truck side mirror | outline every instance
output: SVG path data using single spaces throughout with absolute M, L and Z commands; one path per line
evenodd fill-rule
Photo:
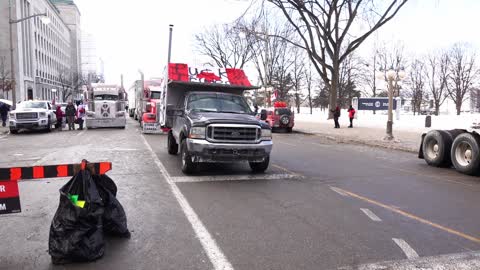
M 260 120 L 264 120 L 263 121 L 267 119 L 267 111 L 264 109 L 262 109 L 260 115 Z

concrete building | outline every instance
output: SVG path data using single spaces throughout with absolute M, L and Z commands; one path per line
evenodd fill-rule
M 35 14 L 46 13 L 50 23 L 45 25 L 39 16 L 13 25 L 13 54 L 16 84 L 16 98 L 17 102 L 29 99 L 53 99 L 53 89 L 57 89 L 57 98 L 61 95 L 60 91 L 66 84 L 72 85 L 71 73 L 72 69 L 72 45 L 72 32 L 63 17 L 69 17 L 65 14 L 62 14 L 59 8 L 50 0 L 0 0 L 0 33 L 5 33 L 0 36 L 0 59 L 4 59 L 10 73 L 10 60 L 11 54 L 9 48 L 10 37 L 9 32 L 9 3 L 12 8 L 12 19 L 15 20 L 27 17 Z M 3 96 L 11 100 L 13 96 L 8 92 Z M 75 17 L 71 20 L 79 23 L 79 12 L 78 17 Z M 76 46 L 75 50 L 79 51 L 80 47 Z M 78 69 L 74 65 L 73 70 Z M 79 56 L 79 52 L 75 53 Z
M 95 37 L 91 34 L 83 31 L 81 40 L 82 56 L 82 72 L 83 78 L 85 78 L 87 82 L 91 83 L 104 82 L 104 64 L 102 59 L 98 57 Z
M 70 43 L 71 59 L 72 73 L 77 74 L 81 74 L 81 33 L 80 20 L 81 16 L 80 12 L 78 8 L 75 4 L 73 0 L 50 0 L 57 8 L 60 12 L 60 16 L 69 29 L 70 31 Z

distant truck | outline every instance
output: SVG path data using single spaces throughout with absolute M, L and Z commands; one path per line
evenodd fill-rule
M 471 127 L 464 129 L 440 130 L 432 130 L 422 135 L 421 145 L 419 151 L 419 157 L 425 160 L 427 164 L 437 167 L 448 167 L 452 166 L 459 172 L 470 175 L 478 175 L 480 172 L 480 124 L 475 123 Z
M 92 84 L 91 88 L 87 90 L 87 106 L 85 124 L 87 129 L 107 127 L 111 127 L 126 128 L 125 100 L 125 90 L 116 85 L 102 84 Z
M 133 118 L 135 114 L 136 106 L 135 90 L 135 86 L 132 86 L 127 92 L 127 99 L 128 109 L 127 113 L 130 115 L 128 116 Z
M 134 119 L 139 121 L 142 128 L 142 133 L 164 133 L 160 125 L 158 117 L 159 115 L 158 110 L 160 107 L 160 103 L 162 92 L 162 79 L 154 79 L 152 80 L 145 80 L 142 87 L 142 81 L 140 80 L 136 81 L 134 85 L 135 89 L 135 108 Z
M 160 125 L 169 129 L 167 143 L 168 153 L 175 156 L 180 149 L 181 157 L 181 168 L 184 173 L 189 174 L 195 171 L 199 163 L 220 163 L 244 161 L 248 162 L 253 172 L 263 172 L 269 167 L 270 155 L 273 146 L 271 128 L 263 119 L 258 120 L 243 96 L 244 90 L 258 89 L 251 85 L 243 71 L 239 69 L 200 68 L 190 67 L 186 64 L 169 63 L 167 77 L 162 83 L 165 95 L 162 95 L 160 119 Z
M 44 130 L 50 132 L 52 128 L 57 122 L 54 106 L 48 101 L 38 101 L 24 101 L 18 104 L 16 110 L 11 111 L 9 114 L 9 129 L 11 134 L 17 134 L 19 130 L 23 129 L 28 130 Z

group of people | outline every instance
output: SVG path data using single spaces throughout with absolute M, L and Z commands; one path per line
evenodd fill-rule
M 83 130 L 83 125 L 86 112 L 85 107 L 81 101 L 77 104 L 76 108 L 72 101 L 69 101 L 65 109 L 65 112 L 66 122 L 68 125 L 69 130 L 75 130 L 75 124 L 77 123 L 79 126 L 79 130 Z M 62 129 L 63 119 L 64 115 L 62 111 L 60 106 L 57 106 L 56 112 L 57 122 L 57 129 Z
M 339 118 L 341 114 L 341 110 L 339 105 L 337 105 L 335 109 L 331 111 L 333 115 L 335 126 L 334 128 L 340 128 L 339 119 Z M 349 115 L 350 125 L 349 124 L 348 128 L 353 128 L 353 122 L 354 116 L 356 112 L 352 105 L 350 105 L 348 111 Z

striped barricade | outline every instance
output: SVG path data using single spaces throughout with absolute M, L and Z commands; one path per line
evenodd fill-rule
M 69 177 L 73 176 L 82 169 L 86 169 L 90 171 L 92 175 L 97 174 L 104 174 L 112 169 L 112 162 L 106 162 L 90 163 L 84 160 L 79 164 L 72 164 L 50 165 L 43 166 L 23 167 L 0 168 L 0 215 L 5 214 L 22 212 L 21 211 L 20 199 L 18 185 L 18 180 L 41 179 L 63 177 Z

